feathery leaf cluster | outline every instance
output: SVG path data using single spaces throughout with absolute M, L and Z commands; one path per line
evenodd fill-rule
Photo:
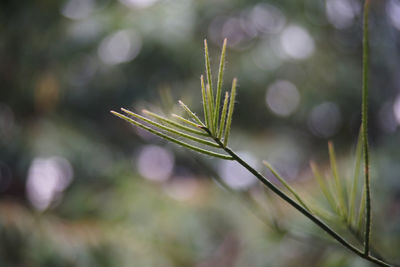
M 232 160 L 231 156 L 211 150 L 207 148 L 200 147 L 201 144 L 211 148 L 222 149 L 227 146 L 235 103 L 236 87 L 237 82 L 235 78 L 232 83 L 231 93 L 225 91 L 225 95 L 221 113 L 221 101 L 226 49 L 227 41 L 226 38 L 223 43 L 220 61 L 216 92 L 214 96 L 209 54 L 207 41 L 204 39 L 206 72 L 207 78 L 207 84 L 205 84 L 203 74 L 200 79 L 203 104 L 204 122 L 185 104 L 179 99 L 179 104 L 188 116 L 187 118 L 174 114 L 171 116 L 176 119 L 175 121 L 144 109 L 143 112 L 147 117 L 138 114 L 123 108 L 121 108 L 122 113 L 111 111 L 116 116 L 127 121 L 132 124 L 160 137 L 194 151 L 215 157 L 228 160 Z M 193 144 L 186 142 L 191 141 Z

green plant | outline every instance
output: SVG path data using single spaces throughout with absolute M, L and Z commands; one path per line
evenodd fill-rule
M 172 118 L 164 117 L 143 109 L 148 118 L 123 108 L 123 113 L 111 111 L 115 115 L 131 123 L 160 137 L 189 149 L 209 156 L 227 160 L 234 160 L 240 164 L 256 177 L 259 181 L 294 208 L 300 212 L 342 245 L 360 257 L 381 266 L 392 266 L 380 257 L 371 255 L 370 237 L 371 229 L 371 202 L 369 176 L 369 158 L 367 125 L 368 121 L 367 113 L 368 109 L 367 103 L 368 63 L 368 18 L 369 0 L 366 0 L 364 5 L 363 44 L 362 112 L 362 120 L 359 140 L 357 146 L 353 182 L 349 193 L 344 193 L 336 162 L 335 152 L 332 142 L 328 144 L 332 175 L 335 181 L 335 185 L 328 184 L 322 176 L 316 164 L 311 161 L 311 168 L 316 178 L 336 217 L 345 224 L 348 229 L 359 240 L 364 242 L 363 250 L 358 248 L 329 226 L 322 219 L 329 220 L 326 212 L 307 203 L 281 176 L 268 162 L 263 161 L 264 164 L 289 192 L 289 195 L 252 167 L 228 146 L 231 125 L 235 103 L 237 80 L 233 79 L 230 93 L 226 91 L 222 102 L 222 85 L 225 65 L 226 39 L 224 41 L 221 54 L 217 83 L 215 93 L 212 78 L 207 41 L 204 41 L 207 82 L 206 84 L 203 76 L 200 77 L 203 107 L 204 120 L 200 119 L 190 108 L 181 101 L 178 102 L 182 108 L 188 115 L 188 119 L 172 113 Z M 355 208 L 357 195 L 358 182 L 362 154 L 364 163 L 364 187 L 360 207 L 357 213 Z M 361 226 L 365 216 L 365 225 Z M 346 196 L 349 202 L 346 206 Z M 199 146 L 204 144 L 207 148 Z

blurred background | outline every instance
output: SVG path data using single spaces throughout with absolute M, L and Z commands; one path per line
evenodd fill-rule
M 230 146 L 262 172 L 261 159 L 268 159 L 307 200 L 326 204 L 309 167 L 309 160 L 315 160 L 325 172 L 329 172 L 327 140 L 335 142 L 341 178 L 346 182 L 351 176 L 360 121 L 361 67 L 361 0 L 285 0 L 277 1 L 237 0 L 113 0 L 20 1 L 2 0 L 0 8 L 0 266 L 300 266 L 366 266 L 370 266 L 345 250 L 291 208 L 265 191 L 253 177 L 234 163 L 214 160 L 167 143 L 112 116 L 109 111 L 125 107 L 140 112 L 143 107 L 164 114 L 176 109 L 175 104 L 179 98 L 201 113 L 199 76 L 204 73 L 203 39 L 208 38 L 215 78 L 223 38 L 228 38 L 227 61 L 224 89 L 229 90 L 232 77 L 238 77 L 239 85 Z M 400 2 L 396 0 L 371 1 L 370 140 L 372 149 L 373 243 L 377 250 L 390 261 L 400 261 L 400 79 Z M 331 222 L 331 226 L 348 237 L 346 229 Z

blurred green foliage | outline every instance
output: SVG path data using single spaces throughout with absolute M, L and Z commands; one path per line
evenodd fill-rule
M 356 0 L 245 1 L 241 0 L 120 0 L 13 1 L 4 0 L 0 7 L 0 266 L 297 266 L 300 261 L 305 266 L 366 266 L 363 262 L 344 251 L 297 214 L 278 201 L 264 199 L 257 185 L 251 184 L 237 188 L 238 193 L 229 193 L 210 180 L 218 175 L 225 176 L 223 164 L 183 150 L 128 126 L 110 115 L 109 110 L 124 106 L 139 111 L 143 107 L 166 112 L 175 109 L 175 100 L 182 99 L 201 111 L 199 78 L 204 72 L 202 44 L 205 37 L 209 39 L 212 69 L 218 69 L 218 56 L 223 38 L 228 37 L 226 82 L 237 76 L 239 86 L 230 146 L 255 158 L 269 160 L 299 190 L 318 199 L 323 199 L 308 167 L 310 158 L 328 168 L 327 140 L 334 139 L 341 171 L 351 177 L 352 156 L 360 124 L 361 64 L 361 43 L 360 2 Z M 399 77 L 400 5 L 396 0 L 372 1 L 371 26 L 370 127 L 372 149 L 373 243 L 388 259 L 399 262 L 400 234 L 400 137 L 400 82 Z M 267 223 L 274 213 L 284 231 L 280 232 Z

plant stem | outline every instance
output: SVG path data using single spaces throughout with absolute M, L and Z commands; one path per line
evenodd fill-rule
M 366 254 L 351 244 L 347 241 L 339 234 L 322 221 L 317 217 L 308 211 L 285 193 L 273 184 L 265 177 L 263 175 L 253 168 L 228 147 L 223 144 L 220 139 L 212 135 L 209 129 L 205 127 L 200 127 L 209 134 L 210 137 L 214 139 L 217 144 L 237 162 L 240 164 L 256 177 L 262 183 L 290 205 L 301 213 L 308 218 L 324 231 L 330 235 L 342 245 L 354 253 L 368 261 L 372 262 L 380 266 L 393 266 L 389 264 L 376 258 Z
M 369 60 L 368 27 L 368 14 L 369 10 L 370 0 L 365 0 L 364 4 L 363 21 L 363 47 L 362 70 L 362 132 L 364 157 L 364 167 L 366 195 L 366 203 L 365 226 L 365 236 L 364 253 L 367 257 L 369 254 L 369 248 L 371 232 L 371 197 L 370 186 L 369 163 L 369 157 L 368 134 L 368 82 Z

